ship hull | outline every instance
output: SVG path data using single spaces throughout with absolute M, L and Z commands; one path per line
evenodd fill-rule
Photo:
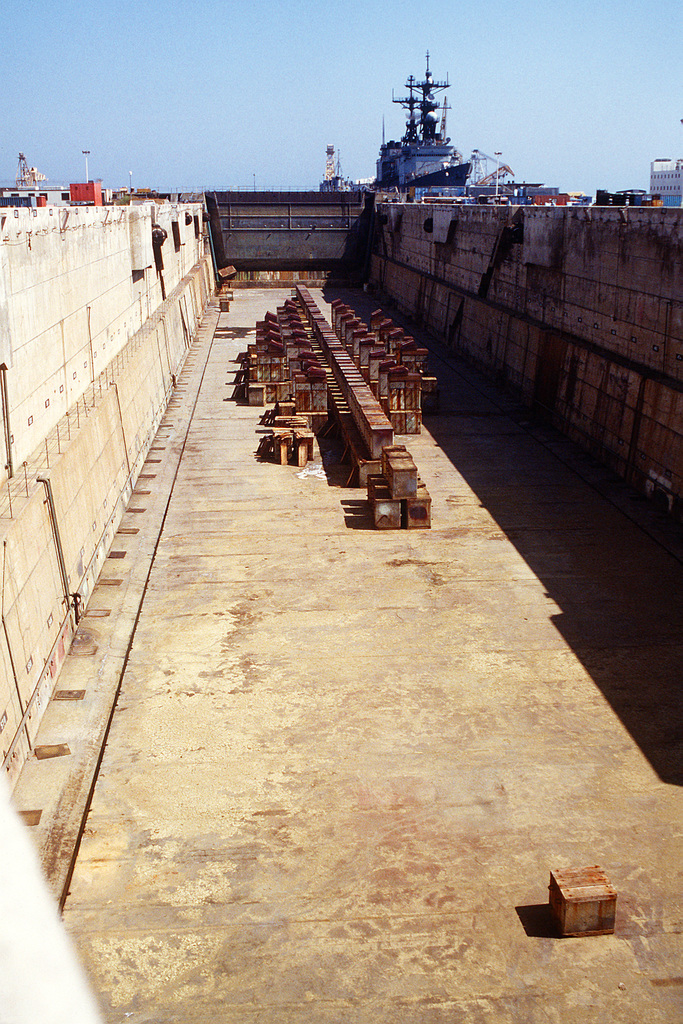
M 435 186 L 464 187 L 471 169 L 469 161 L 461 164 L 442 168 L 436 171 L 419 175 L 407 182 L 404 187 L 411 188 L 425 188 Z
M 447 187 L 464 187 L 471 169 L 471 163 L 465 161 L 464 163 L 440 168 L 434 171 L 416 175 L 403 183 L 399 182 L 398 174 L 390 174 L 375 183 L 375 189 L 380 190 L 399 188 L 406 190 L 410 188 Z

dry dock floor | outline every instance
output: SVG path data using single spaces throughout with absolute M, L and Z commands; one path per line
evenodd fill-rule
M 324 446 L 327 475 L 257 461 L 260 410 L 232 401 L 232 382 L 255 322 L 290 292 L 236 289 L 231 309 L 196 345 L 163 428 L 158 467 L 176 443 L 178 459 L 64 913 L 109 1024 L 365 1024 L 668 1023 L 683 1020 L 680 680 L 683 661 L 681 564 L 618 505 L 643 514 L 631 492 L 552 432 L 536 426 L 513 403 L 454 357 L 434 346 L 433 369 L 441 380 L 442 408 L 418 437 L 405 438 L 434 501 L 432 530 L 377 531 L 370 525 L 363 492 L 347 488 L 336 444 Z M 602 865 L 619 893 L 615 935 L 559 940 L 550 932 L 545 909 L 550 868 Z M 378 304 L 360 292 L 350 299 L 364 312 Z M 190 426 L 179 444 L 179 411 Z

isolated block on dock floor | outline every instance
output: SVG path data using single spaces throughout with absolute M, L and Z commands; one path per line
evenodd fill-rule
M 436 377 L 428 377 L 422 376 L 421 404 L 423 413 L 438 413 L 440 402 L 440 396 Z
M 617 894 L 601 867 L 595 865 L 583 868 L 550 871 L 549 898 L 550 911 L 560 936 L 581 936 L 610 934 L 614 932 Z

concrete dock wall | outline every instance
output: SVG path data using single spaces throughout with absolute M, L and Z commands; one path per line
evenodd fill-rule
M 4 437 L 5 452 L 0 471 L 7 461 L 17 468 L 149 318 L 203 255 L 202 207 L 198 204 L 145 204 L 140 207 L 93 207 L 6 209 L 0 214 L 0 363 L 7 367 L 7 408 L 3 410 L 11 439 Z M 155 264 L 151 228 L 154 221 L 168 234 L 160 250 L 161 270 Z
M 53 691 L 76 628 L 74 595 L 85 609 L 139 474 L 213 288 L 212 274 L 201 235 L 201 208 L 192 206 L 155 210 L 149 208 L 110 211 L 113 240 L 108 229 L 107 211 L 78 210 L 84 249 L 102 272 L 89 274 L 74 247 L 73 259 L 51 264 L 44 250 L 34 266 L 34 283 L 26 265 L 26 238 L 20 241 L 22 260 L 3 250 L 3 333 L 15 474 L 0 487 L 0 538 L 2 542 L 2 629 L 0 633 L 0 748 L 11 785 L 32 749 L 40 720 Z M 152 220 L 169 223 L 162 254 L 163 270 L 155 264 L 151 238 Z M 85 312 L 89 306 L 96 375 L 81 377 L 70 369 L 81 356 L 83 371 L 91 345 Z M 170 222 L 174 216 L 187 230 L 187 241 L 179 247 Z M 31 387 L 52 390 L 49 406 L 30 394 Z M 30 402 L 42 412 L 30 424 L 24 415 Z M 70 345 L 65 344 L 64 320 L 75 325 Z M 154 264 L 139 271 L 133 264 L 151 258 Z M 31 296 L 46 307 L 34 312 Z M 102 366 L 102 347 L 110 359 Z M 58 229 L 51 241 L 59 243 Z
M 403 309 L 445 341 L 452 349 L 514 390 L 527 405 L 676 516 L 682 516 L 683 446 L 683 212 L 661 208 L 488 208 L 417 204 L 381 204 L 378 213 L 370 278 Z

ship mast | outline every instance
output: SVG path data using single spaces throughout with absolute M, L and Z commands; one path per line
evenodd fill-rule
M 392 102 L 400 104 L 408 113 L 406 132 L 402 140 L 404 144 L 433 143 L 440 142 L 445 135 L 446 102 L 444 102 L 441 133 L 437 132 L 439 104 L 434 93 L 443 91 L 451 86 L 448 81 L 435 81 L 429 67 L 429 52 L 427 52 L 425 78 L 419 82 L 411 74 L 405 86 L 409 95 L 397 98 L 392 96 Z
M 415 112 L 415 109 L 418 105 L 418 100 L 415 94 L 419 85 L 413 75 L 410 75 L 405 87 L 409 90 L 408 96 L 398 98 L 394 98 L 392 90 L 392 102 L 400 104 L 403 108 L 408 110 L 408 115 L 405 134 L 402 141 L 407 144 L 412 143 L 416 143 L 419 141 L 418 130 L 418 124 Z

